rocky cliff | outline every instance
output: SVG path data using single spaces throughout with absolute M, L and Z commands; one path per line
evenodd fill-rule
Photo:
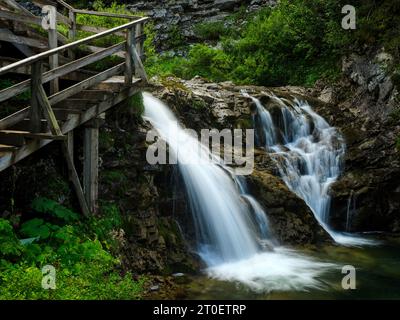
M 157 50 L 161 51 L 170 49 L 172 43 L 178 38 L 184 43 L 191 42 L 197 40 L 194 30 L 196 25 L 200 23 L 222 21 L 228 16 L 242 8 L 247 11 L 254 11 L 265 5 L 273 5 L 277 2 L 274 0 L 164 0 L 158 1 L 128 0 L 127 3 L 127 8 L 134 12 L 142 12 L 151 18 L 155 25 L 154 28 L 157 33 L 155 39 Z

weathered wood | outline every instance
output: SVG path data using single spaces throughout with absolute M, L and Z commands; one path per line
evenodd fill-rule
M 97 126 L 91 126 L 89 127 L 85 127 L 84 132 L 84 149 L 83 178 L 84 194 L 90 210 L 93 214 L 97 212 L 98 190 L 98 146 L 99 130 Z
M 85 90 L 115 75 L 123 72 L 125 68 L 125 63 L 122 63 L 105 71 L 98 74 L 70 87 L 59 92 L 49 97 L 51 104 L 55 104 L 74 95 L 83 90 Z
M 140 40 L 143 33 L 143 24 L 140 23 L 135 26 L 135 37 L 136 51 L 140 58 L 143 56 L 144 50 L 142 41 L 138 40 L 139 38 Z M 138 74 L 137 75 L 138 77 Z
M 147 83 L 148 81 L 147 73 L 146 72 L 143 64 L 135 48 L 133 48 L 133 55 L 135 63 L 135 76 L 139 77 Z
M 125 84 L 127 85 L 131 83 L 132 82 L 133 74 L 133 67 L 132 63 L 133 59 L 133 40 L 134 32 L 132 28 L 128 28 L 130 29 L 127 29 L 126 37 L 125 64 L 126 65 L 125 72 Z
M 89 216 L 90 212 L 84 194 L 74 163 L 72 158 L 68 150 L 68 146 L 67 146 L 66 142 L 61 142 L 61 145 L 64 156 L 66 159 L 68 167 L 69 175 L 70 179 L 74 186 L 78 199 L 82 212 L 85 216 Z
M 61 136 L 49 134 L 47 133 L 33 133 L 29 131 L 6 130 L 5 130 L 0 130 L 0 136 L 17 136 L 34 139 L 38 139 L 59 140 L 65 140 L 67 136 L 61 135 Z
M 105 112 L 112 107 L 128 98 L 143 89 L 143 88 L 139 86 L 129 87 L 124 90 L 115 96 L 111 96 L 106 100 L 94 106 L 81 115 L 72 115 L 61 127 L 63 134 L 66 134 L 82 124 L 99 115 Z M 0 171 L 1 171 L 18 162 L 51 142 L 50 140 L 33 140 L 28 144 L 24 145 L 12 154 L 7 154 L 0 158 Z M 15 119 L 17 116 L 20 120 L 16 122 L 21 121 L 29 115 L 29 107 L 10 116 L 7 122 L 10 123 L 16 124 Z M 5 118 L 0 121 L 0 128 L 4 128 Z
M 11 42 L 14 47 L 16 48 L 23 54 L 27 57 L 31 56 L 35 54 L 33 50 L 25 44 L 23 43 L 15 42 Z M 6 29 L 2 29 L 2 32 L 8 34 L 9 37 L 12 38 L 15 36 L 10 30 Z
M 49 8 L 54 8 L 53 10 L 49 10 L 48 13 L 48 18 L 50 21 L 48 33 L 48 38 L 49 48 L 52 49 L 57 48 L 58 44 L 57 29 L 56 31 L 57 21 L 56 8 L 52 7 Z M 56 69 L 59 65 L 58 57 L 58 53 L 49 57 L 49 63 L 50 69 Z M 59 91 L 59 83 L 58 78 L 54 78 L 54 79 L 50 81 L 50 94 L 53 94 Z
M 125 77 L 123 76 L 113 76 L 102 82 L 94 86 L 93 88 L 107 91 L 110 93 L 114 93 L 118 92 L 122 90 L 127 86 L 134 86 L 138 84 L 143 79 L 137 78 L 132 78 L 132 80 L 130 84 L 126 84 L 125 81 Z
M 85 110 L 92 106 L 98 102 L 101 102 L 99 101 L 80 99 L 72 99 L 70 98 L 65 100 L 61 101 L 55 105 L 54 104 L 54 108 L 61 109 L 66 109 Z
M 43 74 L 42 83 L 46 83 L 54 79 L 59 78 L 73 71 L 105 58 L 111 54 L 120 50 L 123 48 L 125 43 L 120 43 L 104 50 L 90 55 L 66 64 L 55 69 L 49 71 Z M 0 102 L 4 101 L 29 89 L 30 85 L 30 80 L 27 80 L 0 91 Z
M 0 75 L 10 71 L 21 66 L 27 65 L 31 64 L 36 61 L 47 58 L 52 55 L 63 52 L 63 51 L 77 47 L 83 44 L 86 44 L 92 41 L 114 33 L 128 28 L 133 26 L 138 23 L 141 23 L 149 19 L 146 17 L 141 18 L 141 19 L 110 29 L 107 31 L 82 39 L 76 41 L 59 47 L 58 48 L 49 50 L 45 52 L 40 53 L 36 55 L 6 66 L 1 68 L 0 69 Z
M 73 130 L 67 133 L 67 143 L 68 153 L 69 153 L 72 160 L 74 159 L 74 132 Z
M 36 48 L 43 49 L 48 49 L 48 48 L 47 44 L 42 42 L 42 41 L 31 38 L 16 35 L 9 30 L 7 29 L 0 29 L 0 40 L 3 41 L 9 42 L 15 44 L 24 45 Z
M 88 49 L 91 52 L 96 53 L 100 52 L 106 48 L 90 45 L 89 45 L 84 48 Z M 123 52 L 116 52 L 112 54 L 115 56 L 117 56 L 121 58 L 125 58 L 125 53 Z
M 62 135 L 62 133 L 50 103 L 48 98 L 42 85 L 39 85 L 36 91 L 36 95 L 41 106 L 45 117 L 49 124 L 49 128 L 53 135 Z
M 96 90 L 90 89 L 92 90 L 84 90 L 80 92 L 73 96 L 73 99 L 78 99 L 87 100 L 91 102 L 100 102 L 106 100 L 109 96 L 109 92 L 105 90 Z
M 77 172 L 75 168 L 73 160 L 70 155 L 66 141 L 61 143 L 62 150 L 67 162 L 70 179 L 74 186 L 82 212 L 87 216 L 90 212 L 87 205 Z M 51 105 L 47 97 L 42 85 L 40 85 L 37 95 L 43 109 L 46 118 L 50 126 L 50 129 L 53 134 L 56 135 L 62 136 L 63 134 L 51 107 Z
M 42 62 L 37 60 L 32 66 L 31 89 L 31 102 L 30 117 L 31 121 L 30 126 L 30 131 L 34 133 L 40 132 L 40 124 L 41 114 L 39 102 L 37 94 L 38 87 L 42 85 Z
M 59 116 L 63 118 L 68 118 L 66 117 L 70 114 L 81 114 L 86 110 L 81 109 L 71 108 L 52 108 L 52 109 L 55 114 L 57 113 L 57 118 L 59 118 Z M 65 116 L 61 115 L 64 113 L 67 115 Z
M 24 120 L 25 118 L 30 117 L 31 107 L 26 107 L 2 119 L 0 119 L 0 129 L 5 129 L 15 125 L 19 122 Z
M 73 9 L 69 9 L 69 18 L 71 21 L 71 25 L 68 33 L 68 37 L 71 42 L 75 41 L 76 39 L 76 29 L 77 25 L 76 20 L 76 15 Z M 73 50 L 71 49 L 68 50 L 68 55 L 71 59 L 75 59 L 75 54 Z
M 14 13 L 10 11 L 1 10 L 0 13 L 0 19 L 4 19 L 21 22 L 24 23 L 28 23 L 38 25 L 40 26 L 41 24 L 41 18 L 35 16 L 24 14 L 18 13 Z
M 14 146 L 7 145 L 1 144 L 0 145 L 0 151 L 5 152 L 3 151 L 8 152 L 14 151 L 18 149 L 18 147 Z

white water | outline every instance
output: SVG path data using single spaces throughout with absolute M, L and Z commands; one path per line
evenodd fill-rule
M 200 144 L 197 139 L 186 133 L 181 126 L 177 123 L 177 119 L 163 102 L 144 92 L 145 119 L 149 120 L 162 138 L 166 140 L 170 148 L 177 156 L 178 167 L 183 178 L 187 193 L 195 226 L 198 246 L 198 252 L 208 266 L 207 272 L 210 276 L 224 280 L 239 281 L 258 291 L 283 290 L 293 289 L 300 290 L 319 286 L 317 276 L 333 265 L 318 262 L 289 250 L 275 247 L 273 252 L 266 252 L 263 248 L 271 248 L 273 244 L 265 212 L 256 200 L 248 194 L 243 179 L 233 176 L 218 157 L 214 162 L 201 163 L 197 157 L 208 158 L 209 150 Z M 175 137 L 168 134 L 175 129 Z M 200 153 L 192 151 L 195 149 L 200 150 Z
M 258 99 L 249 96 L 256 105 L 257 113 L 254 119 L 256 129 L 261 132 L 256 133 L 277 164 L 281 177 L 289 188 L 291 190 L 304 200 L 313 212 L 318 221 L 337 243 L 345 245 L 356 245 L 373 244 L 372 241 L 353 235 L 333 231 L 329 226 L 330 201 L 329 188 L 337 179 L 341 172 L 341 165 L 345 150 L 345 143 L 339 132 L 328 124 L 323 118 L 314 112 L 308 103 L 297 100 L 290 101 L 269 95 L 276 109 L 280 109 L 280 113 L 275 120 L 266 108 L 262 105 Z

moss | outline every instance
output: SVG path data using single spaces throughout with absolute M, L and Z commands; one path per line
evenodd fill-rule
M 181 90 L 188 93 L 190 92 L 188 88 L 177 78 L 172 76 L 167 76 L 169 77 L 162 77 L 160 80 L 161 83 L 165 88 L 175 90 Z

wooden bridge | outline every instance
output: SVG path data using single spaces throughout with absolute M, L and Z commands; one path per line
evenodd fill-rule
M 82 212 L 86 215 L 97 211 L 99 118 L 103 117 L 106 111 L 140 91 L 148 82 L 142 63 L 144 38 L 143 27 L 148 18 L 100 12 L 77 10 L 61 0 L 47 1 L 31 1 L 42 8 L 45 16 L 37 17 L 14 0 L 0 0 L 0 44 L 7 43 L 27 58 L 17 60 L 0 47 L 0 79 L 14 74 L 25 75 L 25 79 L 0 91 L 0 105 L 8 104 L 9 100 L 25 92 L 30 93 L 30 103 L 17 111 L 0 119 L 0 171 L 5 170 L 53 141 L 60 141 L 68 167 L 69 175 L 77 195 Z M 94 15 L 125 19 L 129 22 L 110 29 L 76 24 L 78 14 Z M 80 126 L 84 127 L 84 136 L 83 187 L 74 164 L 73 149 L 73 137 L 74 129 Z M 95 72 L 87 66 L 111 56 L 117 61 L 111 66 L 99 72 Z M 121 41 L 106 48 L 92 45 L 96 40 L 103 39 L 111 35 L 117 36 Z M 59 25 L 68 26 L 68 38 L 56 30 Z M 77 39 L 78 30 L 93 34 L 85 38 Z M 46 39 L 42 34 L 48 34 Z M 18 103 L 16 99 L 12 104 Z

